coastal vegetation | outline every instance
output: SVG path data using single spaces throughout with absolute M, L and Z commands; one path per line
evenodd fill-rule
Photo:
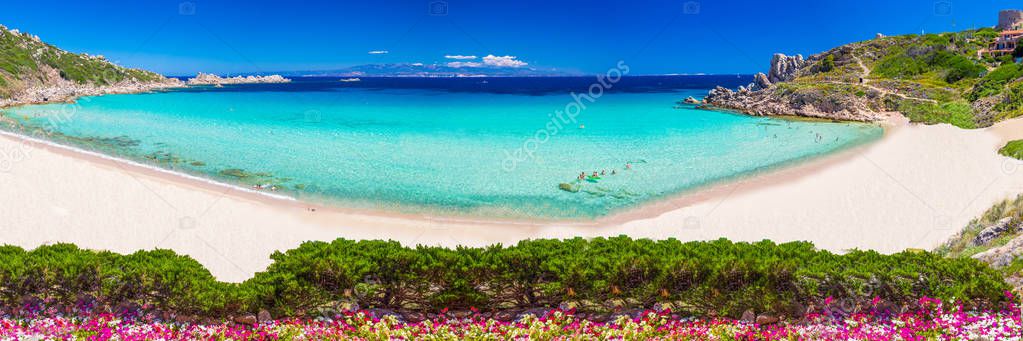
M 1015 140 L 1007 143 L 1004 147 L 999 150 L 999 153 L 1006 156 L 1018 159 L 1023 160 L 1023 140 Z
M 451 311 L 520 312 L 531 309 L 571 309 L 592 314 L 609 314 L 660 307 L 687 316 L 738 318 L 747 311 L 799 318 L 810 308 L 840 302 L 852 312 L 876 306 L 898 312 L 913 306 L 920 297 L 933 297 L 974 309 L 992 308 L 1005 302 L 1004 292 L 1010 288 L 996 271 L 975 259 L 943 257 L 936 253 L 908 251 L 890 255 L 855 250 L 841 255 L 817 249 L 805 242 L 778 244 L 770 242 L 736 243 L 725 240 L 701 242 L 615 238 L 522 241 L 515 245 L 477 248 L 405 247 L 396 242 L 336 240 L 332 242 L 306 242 L 296 249 L 272 254 L 273 264 L 244 283 L 219 282 L 195 260 L 166 250 L 142 251 L 127 255 L 81 249 L 69 244 L 46 245 L 30 251 L 7 245 L 0 250 L 0 309 L 17 315 L 50 310 L 60 312 L 89 306 L 104 312 L 127 311 L 211 318 L 266 312 L 277 317 L 314 317 L 361 309 L 372 309 L 423 314 Z

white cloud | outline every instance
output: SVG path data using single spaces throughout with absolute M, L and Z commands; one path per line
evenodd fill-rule
M 424 64 L 422 63 L 417 62 L 415 63 L 410 64 L 410 65 L 415 66 L 424 66 Z
M 483 64 L 478 62 L 450 62 L 446 64 L 449 67 L 455 68 L 470 67 L 479 67 L 483 66 Z
M 367 53 L 372 54 L 387 54 L 390 52 L 386 50 L 373 50 L 375 51 L 370 51 Z
M 459 61 L 449 62 L 445 64 L 449 67 L 458 68 L 498 67 L 505 67 L 516 68 L 528 65 L 527 63 L 516 59 L 518 57 L 512 56 L 500 56 L 488 55 L 482 58 L 482 62 L 473 62 Z M 473 56 L 445 56 L 446 58 L 453 59 L 459 59 L 470 60 L 477 57 Z M 454 57 L 463 57 L 461 58 L 452 58 Z
M 445 55 L 445 58 L 449 59 L 464 60 L 472 60 L 477 58 L 477 56 L 473 55 Z
M 515 68 L 524 66 L 528 65 L 528 63 L 517 60 L 515 56 L 495 56 L 491 54 L 483 57 L 483 62 L 485 65 L 497 67 L 511 67 Z

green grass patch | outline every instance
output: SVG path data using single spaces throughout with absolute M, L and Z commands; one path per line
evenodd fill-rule
M 915 100 L 900 100 L 898 103 L 898 110 L 908 117 L 913 122 L 918 122 L 928 124 L 948 123 L 961 128 L 968 129 L 973 129 L 978 127 L 974 117 L 971 106 L 964 101 L 960 101 L 943 103 L 934 103 Z

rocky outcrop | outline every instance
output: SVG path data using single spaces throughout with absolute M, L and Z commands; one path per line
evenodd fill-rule
M 203 73 L 199 72 L 196 77 L 187 80 L 187 85 L 213 85 L 236 84 L 267 83 L 287 83 L 292 81 L 279 75 L 259 76 L 249 76 L 221 77 L 214 74 Z
M 752 87 L 756 90 L 766 89 L 770 87 L 773 83 L 768 76 L 763 73 L 757 73 L 754 78 L 754 81 L 750 87 Z
M 252 315 L 244 315 L 234 318 L 233 320 L 235 323 L 243 325 L 253 326 L 259 323 L 258 319 L 256 316 Z
M 804 60 L 802 55 L 789 56 L 779 53 L 777 53 L 772 56 L 771 64 L 767 78 L 771 83 L 786 82 L 795 79 L 798 70 L 806 66 L 808 62 Z
M 835 120 L 873 122 L 887 120 L 888 105 L 884 100 L 886 94 L 874 87 L 863 86 L 853 78 L 833 75 L 818 78 L 819 74 L 828 71 L 818 70 L 819 61 L 833 54 L 843 56 L 841 62 L 846 64 L 856 62 L 849 60 L 851 55 L 840 48 L 805 59 L 802 55 L 788 56 L 784 54 L 774 54 L 767 74 L 761 73 L 756 74 L 752 82 L 735 90 L 719 87 L 710 91 L 704 99 L 706 109 L 723 109 L 736 111 L 755 116 L 797 116 Z
M 972 242 L 974 246 L 984 245 L 1007 232 L 1017 230 L 1018 226 L 1013 225 L 1013 217 L 1006 217 L 985 228 L 979 232 Z
M 843 93 L 823 89 L 811 88 L 794 90 L 790 89 L 780 89 L 776 86 L 767 89 L 759 90 L 741 87 L 736 91 L 719 86 L 709 92 L 704 101 L 714 108 L 733 110 L 756 116 L 797 116 L 837 120 L 870 122 L 884 120 L 886 116 L 876 106 L 876 101 L 881 95 L 875 92 L 866 92 L 863 97 L 847 95 Z
M 988 264 L 995 268 L 999 268 L 1004 267 L 1012 263 L 1015 258 L 1023 254 L 1023 235 L 1021 235 L 1016 237 L 1004 245 L 999 247 L 990 249 L 981 253 L 975 254 L 972 258 L 979 260 Z

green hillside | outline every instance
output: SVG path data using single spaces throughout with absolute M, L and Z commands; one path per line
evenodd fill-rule
M 977 54 L 999 35 L 994 29 L 983 29 L 952 33 L 884 37 L 846 45 L 829 51 L 814 59 L 788 84 L 779 84 L 783 88 L 798 92 L 800 87 L 819 88 L 825 85 L 841 89 L 854 96 L 867 97 L 869 92 L 873 93 L 877 107 L 901 112 L 913 121 L 927 123 L 949 123 L 965 128 L 988 126 L 998 121 L 1023 115 L 1023 65 L 1015 63 L 1010 55 L 997 58 Z
M 26 88 L 39 85 L 56 84 L 63 79 L 80 84 L 107 85 L 123 82 L 150 82 L 162 80 L 164 77 L 158 74 L 142 70 L 125 68 L 113 64 L 98 56 L 71 53 L 41 41 L 35 36 L 0 26 L 0 98 L 7 98 Z

